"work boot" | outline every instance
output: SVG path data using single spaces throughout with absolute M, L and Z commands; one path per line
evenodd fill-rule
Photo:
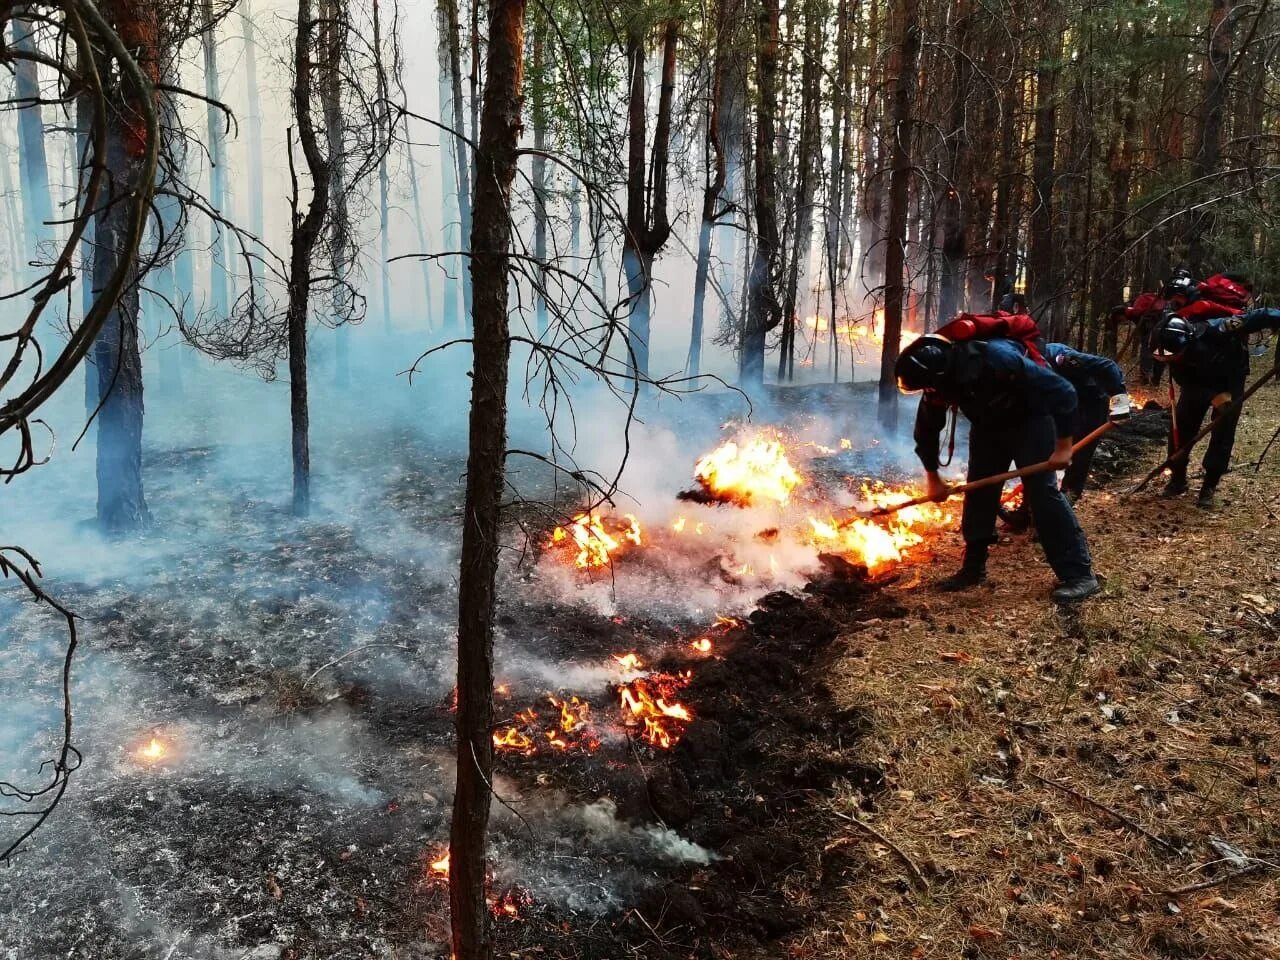
M 945 592 L 956 592 L 966 590 L 979 585 L 985 581 L 988 550 L 987 546 L 977 547 L 966 547 L 963 563 L 958 572 L 940 581 L 937 585 L 938 589 Z
M 1185 494 L 1188 489 L 1187 481 L 1185 475 L 1173 475 L 1169 479 L 1160 495 L 1163 498 L 1169 499 Z
M 1058 603 L 1068 603 L 1080 601 L 1100 591 L 1101 587 L 1096 577 L 1091 574 L 1083 577 L 1074 578 L 1063 583 L 1052 592 L 1052 599 Z
M 1206 480 L 1199 491 L 1196 504 L 1199 509 L 1204 510 L 1212 510 L 1216 503 L 1216 482 L 1212 483 Z

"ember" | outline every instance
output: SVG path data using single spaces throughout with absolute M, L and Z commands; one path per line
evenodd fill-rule
M 428 864 L 428 871 L 433 878 L 448 881 L 450 870 L 450 853 L 446 850 L 440 858 Z
M 576 747 L 591 752 L 600 746 L 599 740 L 590 729 L 590 705 L 575 695 L 563 700 L 549 694 L 547 700 L 556 712 L 553 718 L 544 722 L 535 708 L 529 707 L 515 715 L 514 723 L 493 734 L 495 750 L 529 756 L 537 752 L 541 744 L 560 751 L 567 751 Z
M 746 505 L 763 499 L 785 504 L 789 501 L 792 491 L 804 481 L 788 461 L 784 447 L 779 441 L 756 438 L 741 444 L 730 440 L 700 459 L 695 466 L 695 477 L 707 493 L 722 501 Z
M 924 543 L 926 531 L 944 528 L 951 520 L 951 514 L 939 504 L 927 503 L 909 507 L 876 521 L 859 518 L 840 520 L 809 517 L 813 540 L 826 551 L 852 555 L 873 574 L 883 572 L 887 567 L 904 559 L 909 550 Z M 918 496 L 921 491 L 908 487 L 892 489 L 878 481 L 861 485 L 861 498 L 870 506 L 890 506 Z
M 489 904 L 493 917 L 500 919 L 517 920 L 522 919 L 521 911 L 532 904 L 532 898 L 524 891 L 518 888 L 512 888 L 490 899 Z

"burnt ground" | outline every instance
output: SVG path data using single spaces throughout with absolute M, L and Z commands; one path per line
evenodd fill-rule
M 519 915 L 496 919 L 500 955 L 534 958 L 965 956 L 1273 956 L 1276 889 L 1268 869 L 1184 895 L 1161 890 L 1225 877 L 1224 855 L 1266 858 L 1275 845 L 1270 761 L 1276 713 L 1269 502 L 1277 474 L 1264 464 L 1260 478 L 1229 479 L 1230 508 L 1208 517 L 1143 496 L 1119 506 L 1110 492 L 1094 494 L 1081 512 L 1107 583 L 1106 596 L 1064 619 L 1045 602 L 1050 579 L 1024 537 L 997 551 L 995 585 L 945 604 L 927 585 L 955 561 L 959 544 L 944 538 L 938 556 L 874 582 L 840 566 L 804 590 L 771 593 L 734 623 L 713 627 L 709 617 L 624 615 L 540 590 L 536 578 L 511 570 L 498 647 L 508 718 L 552 692 L 581 695 L 598 719 L 616 709 L 614 653 L 635 650 L 656 670 L 691 675 L 677 695 L 697 713 L 672 751 L 655 750 L 631 730 L 602 722 L 599 748 L 501 756 L 495 808 L 493 895 Z M 198 550 L 145 541 L 122 578 L 63 579 L 58 592 L 87 617 L 89 654 L 76 689 L 87 759 L 64 809 L 0 881 L 0 945 L 14 958 L 415 958 L 447 956 L 446 888 L 428 869 L 447 837 L 450 744 L 451 545 L 458 461 L 399 437 L 385 483 L 355 477 L 350 497 L 371 501 L 361 523 L 290 521 L 274 502 L 219 492 L 193 527 L 230 524 L 232 546 Z M 31 663 L 6 661 L 6 680 L 45 672 L 56 645 L 41 612 L 11 604 L 10 633 Z M 1098 472 L 1119 478 L 1155 456 L 1140 424 L 1104 452 Z M 1268 391 L 1242 429 L 1242 458 L 1264 445 L 1280 405 Z M 183 477 L 213 454 L 173 450 L 150 466 Z M 172 751 L 155 765 L 133 755 L 154 734 Z M 688 648 L 701 635 L 715 640 L 710 657 Z

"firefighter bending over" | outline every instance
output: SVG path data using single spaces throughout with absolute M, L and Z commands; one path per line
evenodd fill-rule
M 1211 409 L 1214 417 L 1228 410 L 1211 434 L 1203 461 L 1204 477 L 1196 504 L 1203 509 L 1212 509 L 1219 481 L 1228 472 L 1240 411 L 1232 405 L 1242 397 L 1249 370 L 1248 335 L 1266 329 L 1280 329 L 1280 309 L 1257 309 L 1244 312 L 1251 294 L 1247 280 L 1236 274 L 1217 274 L 1198 284 L 1198 296 L 1175 312 L 1155 334 L 1155 359 L 1169 366 L 1171 376 L 1181 390 L 1172 414 L 1168 448 L 1171 454 L 1196 435 Z M 1187 492 L 1188 456 L 1170 466 L 1170 476 L 1161 496 L 1174 497 Z
M 954 343 L 944 337 L 929 334 L 911 343 L 901 354 L 895 370 L 899 386 L 904 393 L 923 392 L 915 426 L 916 451 L 925 469 L 928 494 L 941 500 L 949 489 L 938 475 L 941 433 L 946 423 L 948 406 L 958 407 L 970 422 L 968 480 L 975 481 L 1007 470 L 1012 462 L 1021 468 L 1049 460 L 1057 470 L 1069 466 L 1078 397 L 1070 383 L 1030 357 L 1028 348 L 1012 339 L 974 340 Z M 1099 590 L 1086 540 L 1069 502 L 1059 489 L 1053 472 L 1043 472 L 1024 479 L 1024 493 L 1048 561 L 1061 582 L 1052 593 L 1055 602 L 1082 600 Z M 965 547 L 962 569 L 938 585 L 945 590 L 963 590 L 984 582 L 989 548 L 996 539 L 995 524 L 1001 493 L 998 485 L 966 493 L 961 526 Z

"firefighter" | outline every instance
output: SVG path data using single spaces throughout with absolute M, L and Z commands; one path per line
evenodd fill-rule
M 1154 358 L 1169 367 L 1171 377 L 1181 390 L 1172 414 L 1168 447 L 1171 454 L 1196 435 L 1210 410 L 1215 417 L 1227 409 L 1211 434 L 1203 460 L 1204 478 L 1197 499 L 1197 507 L 1210 510 L 1214 505 L 1218 484 L 1229 468 L 1240 411 L 1234 404 L 1242 397 L 1249 370 L 1248 336 L 1259 331 L 1280 329 L 1280 310 L 1260 309 L 1242 312 L 1250 296 L 1248 281 L 1238 275 L 1219 274 L 1198 285 L 1198 296 L 1173 314 L 1156 333 Z M 1174 498 L 1187 492 L 1188 456 L 1170 466 L 1170 476 L 1161 496 Z
M 1044 355 L 1051 368 L 1075 387 L 1078 400 L 1074 437 L 1077 441 L 1111 419 L 1123 419 L 1129 415 L 1130 403 L 1122 369 L 1111 359 L 1075 350 L 1065 344 L 1050 343 L 1045 346 Z M 1063 477 L 1061 487 L 1068 500 L 1074 504 L 1083 495 L 1097 441 L 1076 452 Z
M 900 389 L 905 393 L 922 392 L 915 428 L 916 451 L 926 471 L 927 493 L 937 499 L 945 498 L 948 488 L 939 476 L 940 435 L 946 423 L 948 407 L 957 407 L 970 422 L 968 479 L 972 482 L 1004 471 L 1014 462 L 1021 468 L 1048 460 L 1058 470 L 1070 465 L 1077 400 L 1075 389 L 1063 378 L 1028 356 L 1028 349 L 1015 339 L 955 341 L 929 334 L 911 343 L 901 354 L 895 370 Z M 1098 591 L 1086 539 L 1069 503 L 1058 488 L 1053 472 L 1043 472 L 1024 479 L 1024 492 L 1049 563 L 1061 582 L 1052 595 L 1057 602 L 1082 600 Z M 965 494 L 961 526 L 966 551 L 960 571 L 939 583 L 940 590 L 965 590 L 984 582 L 989 548 L 996 538 L 995 523 L 1002 490 L 995 485 Z
M 1153 355 L 1155 335 L 1164 322 L 1178 309 L 1186 305 L 1196 294 L 1196 283 L 1190 272 L 1184 268 L 1178 268 L 1165 283 L 1160 293 L 1146 292 L 1139 295 L 1131 305 L 1116 308 L 1115 313 L 1123 313 L 1124 317 L 1134 324 L 1133 338 L 1136 344 L 1139 360 L 1139 383 L 1145 386 L 1159 386 L 1164 370 L 1164 365 L 1156 362 Z

